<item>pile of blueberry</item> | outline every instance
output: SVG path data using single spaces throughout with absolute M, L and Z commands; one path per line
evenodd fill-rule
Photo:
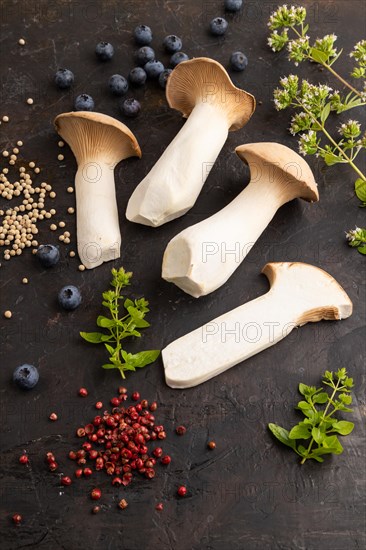
M 136 66 L 131 69 L 127 78 L 119 74 L 112 75 L 108 82 L 108 87 L 113 96 L 122 97 L 127 93 L 130 85 L 135 86 L 143 86 L 148 79 L 157 79 L 161 88 L 165 89 L 168 78 L 173 68 L 180 63 L 189 59 L 188 55 L 181 51 L 182 47 L 182 41 L 177 35 L 167 35 L 163 41 L 163 48 L 170 56 L 170 64 L 172 68 L 165 68 L 162 62 L 156 59 L 155 51 L 150 45 L 153 38 L 152 29 L 146 25 L 141 24 L 136 27 L 133 34 L 136 43 L 139 47 L 134 56 Z M 70 69 L 59 69 L 55 75 L 55 83 L 57 87 L 64 90 L 71 87 L 74 82 L 74 75 Z M 88 94 L 83 93 L 77 96 L 74 103 L 74 110 L 79 111 L 94 111 L 94 99 Z M 99 42 L 96 47 L 95 54 L 100 61 L 105 62 L 113 58 L 114 52 L 113 46 L 108 42 Z M 128 98 L 121 103 L 121 111 L 126 116 L 132 117 L 137 116 L 141 108 L 140 102 L 133 98 Z
M 177 35 L 169 35 L 165 37 L 162 44 L 164 49 L 170 56 L 170 68 L 165 68 L 163 63 L 157 59 L 154 49 L 150 45 L 153 39 L 153 33 L 149 26 L 140 23 L 134 30 L 133 34 L 135 41 L 139 48 L 134 55 L 135 67 L 131 69 L 127 78 L 119 74 L 112 75 L 108 82 L 108 87 L 113 96 L 122 97 L 127 93 L 130 85 L 136 87 L 143 86 L 148 79 L 157 79 L 161 88 L 165 89 L 167 81 L 173 69 L 180 63 L 189 59 L 188 55 L 182 51 L 182 41 Z M 57 71 L 54 78 L 57 87 L 64 90 L 70 88 L 74 82 L 74 75 L 71 70 L 62 68 Z M 120 107 L 123 114 L 129 117 L 134 117 L 138 115 L 141 109 L 140 102 L 133 98 L 128 98 L 121 102 Z M 95 54 L 100 61 L 107 62 L 114 56 L 114 49 L 112 44 L 108 42 L 99 42 L 95 49 Z M 88 94 L 84 93 L 77 96 L 74 103 L 74 110 L 79 111 L 94 111 L 94 99 Z M 216 17 L 209 23 L 209 30 L 213 36 L 223 36 L 228 28 L 228 21 L 223 17 Z M 243 71 L 249 62 L 244 53 L 237 51 L 232 53 L 229 63 L 231 69 L 235 71 Z M 242 6 L 242 0 L 225 0 L 224 5 L 225 10 L 232 13 L 238 12 Z

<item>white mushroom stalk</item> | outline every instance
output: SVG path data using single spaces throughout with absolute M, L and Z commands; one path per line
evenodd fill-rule
M 243 161 L 250 166 L 251 180 L 247 186 L 232 202 L 212 216 L 184 230 L 173 238 L 168 244 L 163 257 L 162 276 L 165 280 L 172 282 L 187 293 L 195 297 L 199 297 L 211 293 L 225 283 L 244 259 L 280 207 L 287 202 L 299 197 L 309 201 L 317 201 L 319 197 L 316 183 L 310 168 L 304 159 L 287 147 L 276 143 L 256 143 L 238 146 L 235 151 Z
M 197 58 L 178 64 L 167 81 L 166 95 L 169 106 L 180 111 L 188 120 L 157 162 L 136 188 L 127 205 L 126 218 L 133 222 L 156 227 L 185 214 L 194 204 L 210 171 L 230 132 L 245 126 L 255 109 L 255 100 L 252 95 L 234 86 L 224 68 L 216 61 L 206 58 Z
M 77 243 L 78 253 L 81 261 L 86 268 L 91 269 L 105 262 L 116 259 L 120 256 L 121 237 L 119 223 L 115 189 L 114 168 L 120 161 L 131 156 L 141 157 L 141 152 L 137 140 L 128 127 L 111 117 L 100 113 L 80 111 L 60 114 L 55 118 L 55 127 L 59 134 L 70 146 L 77 160 L 78 168 L 75 178 L 76 208 L 77 224 Z
M 166 382 L 171 388 L 187 388 L 195 386 L 206 381 L 282 340 L 296 327 L 312 322 L 323 320 L 338 320 L 348 318 L 352 313 L 352 303 L 347 294 L 334 278 L 319 268 L 307 263 L 267 263 L 262 272 L 268 277 L 271 287 L 266 294 L 218 317 L 210 322 L 172 342 L 162 352 Z

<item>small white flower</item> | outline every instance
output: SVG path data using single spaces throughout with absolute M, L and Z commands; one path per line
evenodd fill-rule
M 306 152 L 303 147 L 300 141 L 299 144 L 299 153 L 303 155 L 304 156 L 306 156 Z

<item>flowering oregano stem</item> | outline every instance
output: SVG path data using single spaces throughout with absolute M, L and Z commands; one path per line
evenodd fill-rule
M 312 55 L 304 54 L 305 58 L 318 63 L 331 72 L 341 83 L 347 87 L 357 95 L 357 96 L 362 97 L 362 94 L 356 89 L 332 68 L 331 66 L 324 62 L 320 61 L 316 61 Z M 295 27 L 291 26 L 290 28 L 296 33 L 299 38 L 303 38 L 303 24 L 301 24 L 302 29 L 302 33 L 298 32 Z
M 333 405 L 333 399 L 335 396 L 338 390 L 339 382 L 340 384 L 340 379 L 338 379 L 336 386 L 335 386 L 331 396 L 322 415 L 321 419 L 319 423 L 319 427 L 322 425 L 327 414 L 329 408 L 332 403 Z M 307 454 L 309 454 L 313 445 L 314 441 L 313 437 L 310 442 L 307 450 Z M 300 462 L 300 464 L 304 464 L 307 459 L 307 457 L 303 457 L 303 458 Z M 335 408 L 332 412 L 335 412 Z M 330 413 L 329 417 L 330 415 L 333 413 Z
M 270 16 L 268 23 L 271 33 L 268 39 L 268 44 L 274 52 L 280 51 L 286 46 L 289 53 L 289 58 L 297 65 L 306 59 L 319 64 L 330 72 L 345 86 L 360 98 L 364 97 L 366 93 L 366 86 L 362 92 L 355 88 L 330 66 L 340 57 L 342 50 L 338 52 L 334 46 L 337 36 L 333 34 L 329 34 L 315 40 L 313 44 L 309 43 L 310 37 L 306 34 L 309 28 L 309 24 L 306 24 L 307 9 L 302 6 L 293 6 L 289 7 L 285 4 L 277 8 Z M 351 74 L 355 78 L 362 78 L 366 73 L 366 40 L 360 40 L 355 46 L 350 55 L 357 62 Z M 289 38 L 288 34 L 289 28 L 293 31 L 294 37 Z M 278 33 L 281 28 L 282 32 Z
M 320 63 L 323 67 L 330 71 L 335 77 L 358 96 L 361 98 L 362 96 L 361 92 L 360 92 L 356 89 L 335 71 L 331 66 L 326 63 Z
M 323 124 L 314 116 L 312 112 L 305 107 L 301 101 L 295 100 L 297 101 L 290 104 L 295 107 L 299 106 L 310 116 L 314 123 L 318 124 L 321 130 L 327 138 L 339 151 L 345 160 L 356 172 L 363 180 L 366 180 L 366 177 L 361 171 L 353 162 L 352 160 L 338 144 L 332 137 L 328 132 Z

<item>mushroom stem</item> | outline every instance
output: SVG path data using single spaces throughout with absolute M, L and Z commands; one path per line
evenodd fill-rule
M 226 313 L 169 344 L 162 352 L 166 382 L 171 388 L 187 388 L 195 386 L 219 374 L 282 340 L 296 327 L 312 322 L 323 320 L 339 320 L 349 317 L 352 313 L 352 303 L 347 294 L 334 278 L 321 269 L 307 263 L 268 263 L 262 271 L 267 277 L 271 286 L 270 290 L 265 294 Z
M 79 256 L 86 268 L 91 269 L 105 262 L 117 259 L 120 255 L 121 237 L 116 199 L 114 175 L 114 167 L 99 160 L 93 160 L 79 165 L 75 178 L 75 184 L 77 224 L 78 231 L 77 236 L 77 244 Z
M 188 119 L 182 128 L 147 175 L 136 188 L 131 196 L 127 207 L 126 216 L 130 221 L 156 227 L 185 214 L 195 202 L 216 159 L 228 136 L 228 126 L 226 114 L 214 105 L 208 103 L 200 102 L 193 109 Z
M 168 244 L 163 257 L 162 276 L 165 280 L 172 282 L 189 294 L 196 297 L 208 294 L 224 284 L 244 259 L 280 207 L 287 202 L 297 197 L 312 201 L 318 200 L 317 188 L 312 174 L 306 162 L 289 148 L 275 143 L 259 143 L 241 146 L 236 149 L 239 156 L 250 165 L 251 181 L 247 186 L 231 203 L 215 214 L 199 223 L 185 229 L 171 240 Z
M 185 214 L 194 204 L 219 153 L 226 140 L 229 131 L 236 131 L 247 123 L 255 109 L 255 100 L 252 95 L 234 86 L 224 68 L 217 62 L 208 58 L 197 58 L 179 64 L 171 74 L 167 82 L 166 95 L 169 106 L 180 111 L 188 120 L 151 170 L 135 189 L 129 201 L 125 216 L 131 221 L 155 227 L 163 224 Z

